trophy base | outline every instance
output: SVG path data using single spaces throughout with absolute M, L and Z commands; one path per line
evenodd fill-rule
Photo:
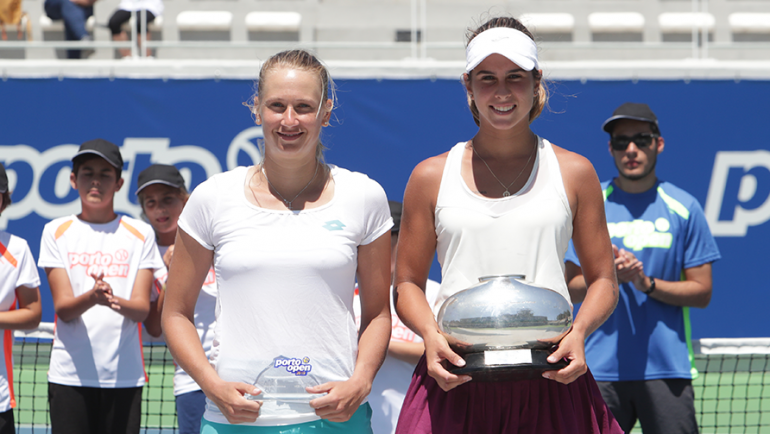
M 308 403 L 317 398 L 327 395 L 327 393 L 314 394 L 306 393 L 278 393 L 264 392 L 257 395 L 244 394 L 244 398 L 253 401 L 274 401 L 283 402 Z
M 491 381 L 513 381 L 533 379 L 540 377 L 545 371 L 562 369 L 570 363 L 566 360 L 561 360 L 555 363 L 547 363 L 547 357 L 553 352 L 548 349 L 528 349 L 526 350 L 489 350 L 481 352 L 469 353 L 463 355 L 466 365 L 462 367 L 451 366 L 449 371 L 456 375 L 470 375 L 474 381 L 486 382 Z

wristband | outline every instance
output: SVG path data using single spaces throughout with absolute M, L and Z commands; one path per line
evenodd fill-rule
M 656 283 L 654 278 L 653 277 L 649 277 L 650 281 L 650 286 L 648 290 L 644 291 L 643 290 L 644 294 L 649 295 L 656 290 Z

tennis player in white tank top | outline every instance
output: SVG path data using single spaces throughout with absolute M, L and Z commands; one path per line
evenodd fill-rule
M 458 143 L 450 152 L 425 160 L 415 168 L 405 191 L 403 220 L 396 267 L 397 311 L 404 323 L 423 337 L 426 350 L 416 369 L 401 412 L 396 433 L 494 433 L 621 433 L 620 429 L 605 404 L 585 363 L 584 340 L 611 314 L 618 297 L 612 254 L 604 217 L 601 190 L 594 169 L 586 159 L 537 137 L 529 125 L 541 112 L 548 98 L 530 31 L 514 18 L 493 18 L 472 33 L 466 52 L 467 67 L 463 77 L 472 114 L 480 130 L 470 141 Z M 563 272 L 563 259 L 571 236 L 579 252 L 589 263 L 589 294 L 573 323 L 573 327 L 549 358 L 552 363 L 567 357 L 570 365 L 558 371 L 547 371 L 542 378 L 521 381 L 473 382 L 469 375 L 453 375 L 446 368 L 448 362 L 461 367 L 465 361 L 449 347 L 423 294 L 434 251 L 442 265 L 442 282 L 436 312 L 447 297 L 476 283 L 481 276 L 499 274 L 524 274 L 528 280 L 552 288 L 569 300 Z
M 555 290 L 569 300 L 562 262 L 549 260 L 555 255 L 554 245 L 558 251 L 566 251 L 572 232 L 572 216 L 558 164 L 552 145 L 546 140 L 538 138 L 537 149 L 533 157 L 534 167 L 520 190 L 509 197 L 499 198 L 482 197 L 470 189 L 461 176 L 462 159 L 468 146 L 466 142 L 459 143 L 448 153 L 435 208 L 438 262 L 442 265 L 442 286 L 433 309 L 436 314 L 444 300 L 458 291 L 476 284 L 479 276 L 490 275 L 519 274 L 535 278 L 538 285 Z

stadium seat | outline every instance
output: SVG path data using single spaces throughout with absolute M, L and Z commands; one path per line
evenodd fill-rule
M 285 11 L 254 11 L 246 14 L 245 21 L 248 32 L 248 39 L 256 41 L 299 41 L 300 26 L 302 17 L 300 13 Z
M 44 32 L 61 32 L 61 39 L 51 39 L 45 38 L 48 40 L 64 40 L 64 26 L 63 21 L 59 20 L 54 21 L 50 19 L 47 15 L 41 15 L 39 20 L 39 24 L 43 31 Z M 93 15 L 87 19 L 86 23 L 86 27 L 89 32 L 93 32 L 95 25 L 96 21 Z
M 233 16 L 232 12 L 226 11 L 213 11 L 189 10 L 180 12 L 176 18 L 176 22 L 179 33 L 179 40 L 198 40 L 227 41 L 231 39 L 231 29 Z
M 522 23 L 530 30 L 534 33 L 537 39 L 543 41 L 572 41 L 572 35 L 575 25 L 575 20 L 571 13 L 524 13 L 519 18 Z
M 64 28 L 64 23 L 60 20 L 53 21 L 46 15 L 44 14 L 39 17 L 39 25 L 41 29 L 44 41 L 65 41 Z M 96 17 L 93 15 L 86 20 L 86 30 L 93 35 L 96 24 Z M 55 57 L 61 59 L 66 59 L 66 49 L 55 49 Z
M 770 41 L 770 13 L 755 13 L 737 12 L 729 15 L 728 20 L 733 37 L 733 41 L 738 42 L 766 42 Z
M 712 14 L 704 12 L 667 12 L 659 15 L 658 21 L 664 42 L 691 42 L 693 28 L 708 31 L 710 41 L 713 37 L 713 31 L 715 27 L 715 19 Z
M 592 41 L 607 42 L 641 42 L 643 39 L 643 33 L 645 25 L 645 18 L 641 13 L 635 12 L 596 12 L 588 15 L 588 21 L 592 36 Z
M 31 32 L 29 31 L 30 21 L 29 16 L 24 12 L 18 25 L 8 24 L 4 24 L 5 35 L 8 41 L 16 41 L 31 40 Z M 2 48 L 2 41 L 0 41 L 0 59 L 25 59 L 25 48 Z

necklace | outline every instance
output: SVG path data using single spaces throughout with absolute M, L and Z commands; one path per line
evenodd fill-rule
M 515 179 L 507 186 L 498 178 L 484 159 L 480 155 L 476 150 L 475 146 L 472 143 L 471 146 L 475 154 L 485 165 L 494 178 L 497 180 L 504 189 L 503 197 L 508 197 L 512 194 L 509 191 L 510 187 L 518 180 L 528 166 L 531 160 L 535 150 L 537 149 L 537 144 L 533 149 L 525 165 L 521 170 Z
M 263 165 L 261 169 L 263 175 L 272 189 L 277 194 L 287 207 L 288 209 L 293 211 L 292 202 L 298 198 L 300 194 L 301 194 L 308 188 L 315 178 L 317 174 L 318 170 L 318 163 L 316 166 L 314 174 L 310 181 L 290 200 L 287 200 L 272 184 L 267 176 Z

